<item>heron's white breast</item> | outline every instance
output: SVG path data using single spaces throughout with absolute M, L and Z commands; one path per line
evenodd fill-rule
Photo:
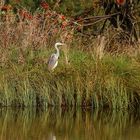
M 53 69 L 58 65 L 58 61 L 56 61 L 56 62 L 52 68 Z

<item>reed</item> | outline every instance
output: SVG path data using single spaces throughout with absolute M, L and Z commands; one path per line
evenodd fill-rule
M 108 107 L 112 109 L 125 108 L 125 109 L 132 108 L 139 104 L 140 96 L 140 66 L 139 55 L 138 51 L 135 55 L 129 55 L 127 52 L 132 49 L 128 46 L 127 50 L 120 53 L 113 53 L 107 49 L 108 45 L 104 37 L 92 38 L 94 37 L 89 38 L 88 43 L 85 38 L 84 38 L 79 35 L 74 35 L 74 29 L 69 27 L 64 29 L 54 21 L 53 17 L 47 17 L 43 20 L 35 18 L 31 20 L 27 19 L 23 20 L 19 18 L 19 21 L 16 20 L 15 15 L 7 14 L 0 25 L 0 34 L 1 32 L 0 41 L 1 42 L 0 53 L 1 57 L 0 62 L 0 106 L 16 106 L 20 107 L 31 106 L 73 106 L 81 106 L 85 107 L 89 106 L 99 108 Z M 67 44 L 67 48 L 62 48 L 58 66 L 53 73 L 47 70 L 47 59 L 53 51 L 53 46 L 59 39 Z M 39 11 L 38 11 L 32 17 L 36 17 Z M 110 46 L 114 49 L 115 43 Z M 106 34 L 105 37 L 109 37 Z M 134 54 L 132 51 L 131 54 Z

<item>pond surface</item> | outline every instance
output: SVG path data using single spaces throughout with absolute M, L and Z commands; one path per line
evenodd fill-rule
M 79 110 L 71 109 L 68 110 L 64 109 L 54 109 L 52 108 L 47 110 L 35 109 L 10 109 L 2 108 L 0 111 L 0 140 L 140 140 L 140 113 L 136 112 L 130 113 L 123 111 L 106 111 L 108 110 L 101 111 L 86 109 Z

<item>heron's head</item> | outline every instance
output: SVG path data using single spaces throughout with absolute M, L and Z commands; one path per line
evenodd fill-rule
M 56 45 L 54 46 L 66 45 L 63 43 L 58 42 L 54 44 Z

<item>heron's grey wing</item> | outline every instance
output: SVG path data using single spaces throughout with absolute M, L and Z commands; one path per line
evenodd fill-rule
M 48 69 L 50 70 L 56 67 L 56 65 L 58 62 L 58 56 L 57 58 L 56 54 L 52 54 L 49 59 L 48 62 Z

